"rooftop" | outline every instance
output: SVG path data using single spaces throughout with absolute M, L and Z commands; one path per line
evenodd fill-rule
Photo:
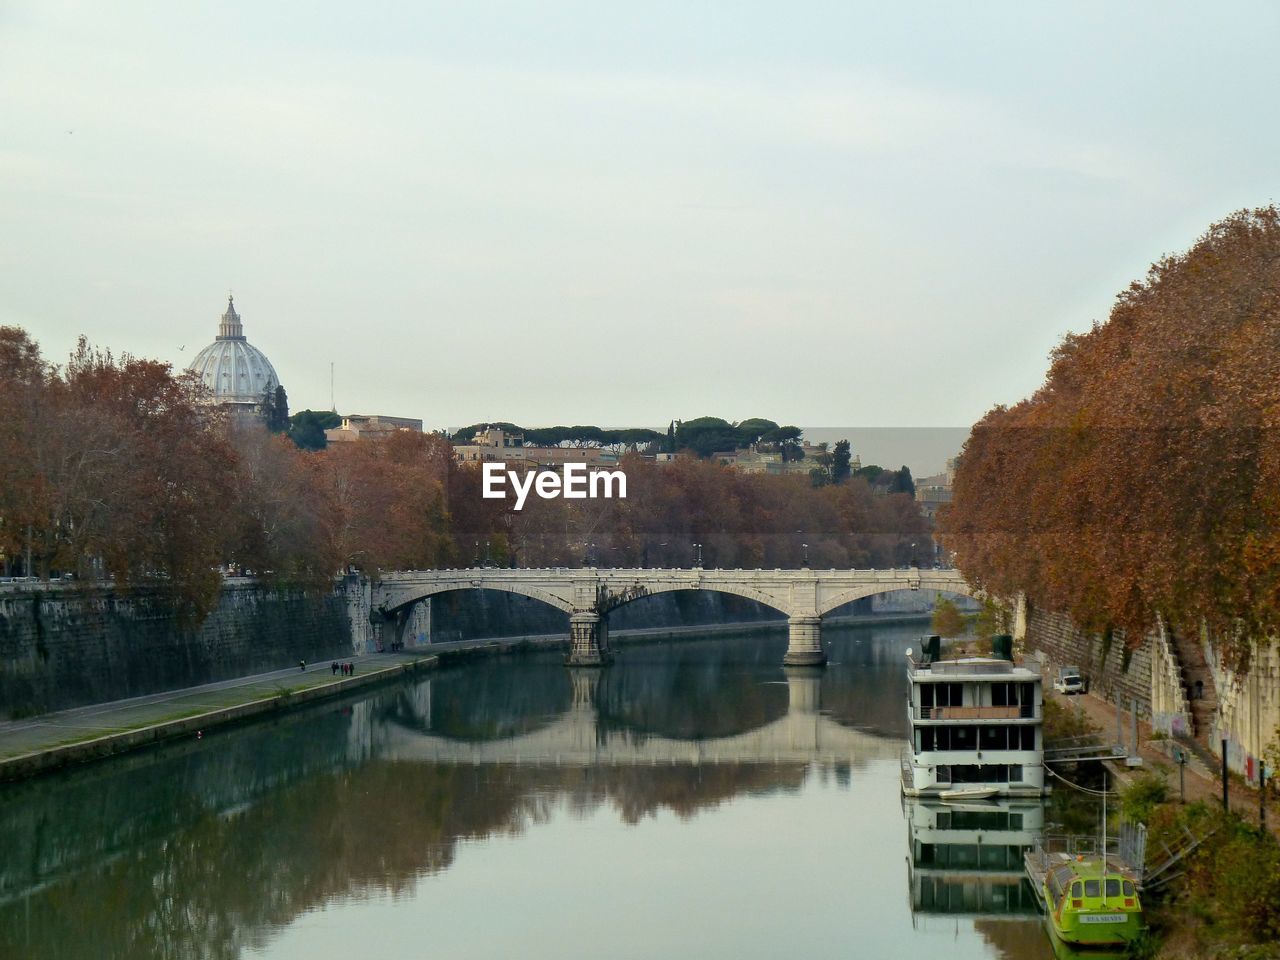
M 908 663 L 909 674 L 914 675 L 923 674 L 934 677 L 945 678 L 968 676 L 1005 676 L 1021 680 L 1039 679 L 1039 674 L 1027 668 L 1003 659 L 987 657 L 965 657 L 948 660 L 941 660 L 931 663 L 909 656 Z

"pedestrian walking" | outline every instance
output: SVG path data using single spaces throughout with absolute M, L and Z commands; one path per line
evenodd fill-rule
M 299 662 L 300 671 L 305 672 L 306 667 L 305 660 L 300 659 Z
M 337 675 L 339 670 L 339 665 L 337 661 L 333 661 L 331 665 L 331 671 L 332 675 Z

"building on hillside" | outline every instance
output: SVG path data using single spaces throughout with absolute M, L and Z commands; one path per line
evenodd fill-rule
M 951 501 L 956 459 L 952 458 L 946 461 L 946 470 L 942 473 L 916 480 L 916 499 L 923 514 L 930 519 L 935 517 L 941 505 Z
M 235 310 L 233 298 L 229 296 L 227 308 L 220 320 L 215 341 L 202 349 L 187 368 L 189 372 L 196 374 L 210 393 L 211 402 L 226 407 L 236 416 L 249 416 L 257 413 L 268 393 L 274 393 L 280 383 L 274 367 L 263 352 L 249 343 L 245 336 L 241 318 Z
M 397 417 L 382 415 L 353 415 L 342 416 L 342 421 L 339 427 L 327 429 L 325 433 L 327 442 L 350 442 L 364 440 L 380 440 L 399 431 L 423 433 L 423 423 L 421 419 Z
M 710 459 L 748 474 L 782 475 L 791 474 L 808 475 L 812 469 L 820 465 L 819 455 L 831 453 L 826 446 L 803 444 L 799 448 L 804 457 L 784 461 L 782 453 L 769 444 L 762 450 L 759 445 L 754 444 L 747 448 L 713 453 Z M 860 458 L 854 457 L 851 461 L 851 471 L 861 468 Z
M 454 456 L 459 463 L 472 462 L 495 461 L 514 463 L 520 463 L 526 460 L 523 434 L 509 433 L 498 427 L 487 427 L 476 432 L 469 443 L 454 443 Z
M 617 455 L 597 447 L 534 446 L 526 444 L 523 434 L 508 433 L 497 427 L 490 427 L 476 432 L 470 443 L 454 444 L 455 459 L 460 463 L 479 462 L 504 462 L 512 465 L 539 466 L 558 466 L 566 463 L 613 464 L 617 462 Z

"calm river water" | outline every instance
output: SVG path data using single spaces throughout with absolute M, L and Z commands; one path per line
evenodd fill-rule
M 906 803 L 900 798 L 898 755 L 906 732 L 904 652 L 922 628 L 902 625 L 827 630 L 833 664 L 822 673 L 783 672 L 783 633 L 695 639 L 677 644 L 627 647 L 606 671 L 569 672 L 552 653 L 474 662 L 401 686 L 0 791 L 0 957 L 9 958 L 487 958 L 920 958 L 1052 958 L 1021 873 L 1020 851 L 1044 822 L 1040 806 L 970 810 Z

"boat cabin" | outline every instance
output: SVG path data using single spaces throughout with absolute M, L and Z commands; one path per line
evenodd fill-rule
M 1044 792 L 1042 720 L 1042 686 L 1039 674 L 1002 658 L 970 657 L 954 660 L 908 659 L 910 740 L 903 766 L 903 787 L 906 795 L 962 799 L 983 796 L 1040 797 Z

